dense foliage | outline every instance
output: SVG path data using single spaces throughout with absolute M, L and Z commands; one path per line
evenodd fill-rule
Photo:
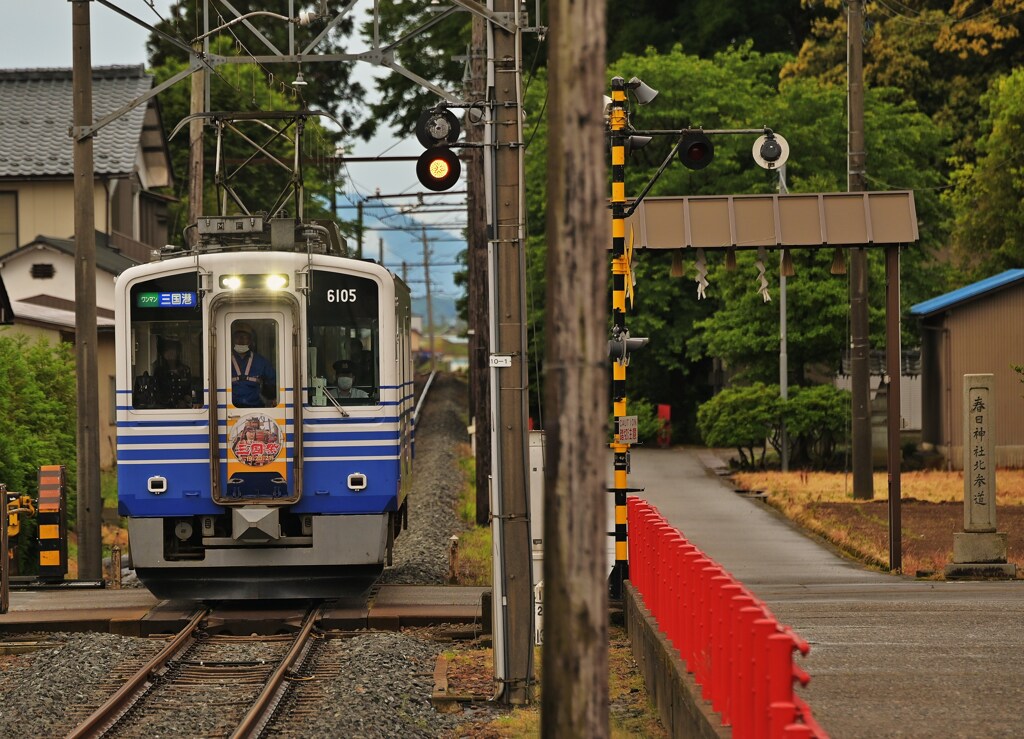
M 872 190 L 914 190 L 921 241 L 902 252 L 902 300 L 905 307 L 1000 270 L 1024 264 L 1024 228 L 1019 204 L 1024 194 L 1019 175 L 1024 80 L 1017 68 L 1024 60 L 1024 0 L 909 0 L 898 4 L 865 2 L 865 123 L 868 185 Z M 846 5 L 842 0 L 662 3 L 643 0 L 628 7 L 608 4 L 608 76 L 639 77 L 660 93 L 650 105 L 630 109 L 630 124 L 639 129 L 771 127 L 786 137 L 792 149 L 785 180 L 790 192 L 845 191 L 847 178 Z M 628 370 L 630 399 L 673 405 L 675 439 L 696 440 L 697 407 L 729 381 L 768 382 L 778 378 L 779 254 L 769 251 L 765 264 L 770 303 L 757 292 L 756 253 L 739 253 L 736 272 L 726 270 L 720 253 L 708 253 L 708 299 L 696 300 L 694 255 L 685 255 L 683 280 L 669 278 L 673 255 L 655 251 L 634 256 L 636 295 L 626 320 L 632 335 L 652 338 Z M 315 104 L 347 117 L 338 145 L 385 124 L 408 136 L 420 111 L 438 100 L 436 95 L 398 73 L 379 78 L 376 100 L 350 79 L 350 66 L 303 68 L 310 85 L 304 99 L 276 98 L 263 68 L 242 66 L 222 69 L 215 81 L 226 107 L 265 97 L 275 105 Z M 404 41 L 393 48 L 396 62 L 424 79 L 475 98 L 479 85 L 467 77 L 471 16 L 460 11 L 439 19 L 436 6 L 379 5 L 380 27 L 345 20 L 321 46 L 337 50 L 363 48 L 374 38 Z M 833 373 L 848 342 L 848 279 L 831 275 L 832 250 L 792 252 L 796 275 L 787 279 L 789 382 L 794 388 L 823 381 Z M 520 65 L 525 77 L 528 325 L 531 359 L 531 415 L 538 416 L 543 374 L 547 146 L 545 50 L 543 38 L 528 32 Z M 775 192 L 779 177 L 756 167 L 750 157 L 751 136 L 714 136 L 715 158 L 710 167 L 694 172 L 672 162 L 650 190 L 650 196 Z M 627 161 L 627 197 L 635 197 L 650 181 L 674 140 L 659 136 Z M 882 346 L 884 273 L 880 253 L 870 253 L 871 344 Z M 167 29 L 186 41 L 196 35 L 193 3 L 180 2 Z M 152 61 L 164 79 L 177 69 L 168 46 L 154 39 Z M 187 86 L 177 85 L 166 98 L 164 119 L 171 120 L 187 105 Z M 234 53 L 245 55 L 255 40 L 239 27 Z M 904 321 L 904 344 L 917 344 L 916 325 Z M 259 24 L 283 48 L 284 29 Z M 320 173 L 324 194 L 337 172 Z M 181 149 L 175 148 L 176 170 L 183 173 Z M 257 7 L 250 1 L 234 3 L 242 11 Z
M 850 394 L 829 385 L 793 388 L 786 399 L 781 398 L 779 386 L 757 382 L 750 385 L 736 386 L 723 390 L 701 406 L 698 412 L 698 425 L 704 444 L 717 447 L 734 447 L 739 451 L 741 467 L 763 466 L 769 445 L 781 455 L 783 440 L 783 425 L 791 464 L 798 467 L 824 468 L 834 463 L 837 445 L 845 439 L 850 417 Z
M 697 423 L 704 443 L 713 447 L 735 447 L 739 453 L 741 466 L 745 468 L 763 467 L 769 439 L 776 431 L 781 413 L 782 403 L 777 386 L 768 386 L 761 382 L 746 386 L 737 386 L 723 390 L 701 406 L 697 416 Z
M 65 343 L 54 345 L 42 340 L 32 341 L 19 334 L 3 333 L 0 337 L 0 415 L 5 421 L 4 441 L 0 446 L 0 479 L 10 491 L 36 494 L 38 468 L 42 465 L 61 464 L 67 467 L 68 490 L 75 490 L 76 377 L 72 345 Z M 75 503 L 72 499 L 67 510 L 74 517 Z

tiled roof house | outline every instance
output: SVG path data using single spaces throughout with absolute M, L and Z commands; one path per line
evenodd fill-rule
M 75 281 L 73 145 L 69 132 L 72 121 L 72 74 L 70 69 L 0 69 L 0 326 L 0 337 L 8 330 L 56 341 L 73 341 L 75 332 Z M 114 278 L 130 265 L 148 260 L 150 250 L 167 244 L 167 196 L 157 191 L 172 184 L 171 163 L 156 98 L 151 98 L 99 130 L 94 137 L 94 192 L 96 240 L 96 273 L 98 392 L 101 417 L 101 467 L 114 463 L 114 347 L 113 338 Z M 153 80 L 140 65 L 93 69 L 93 121 L 121 109 L 153 88 Z
M 72 74 L 70 69 L 0 69 L 0 256 L 26 244 L 38 235 L 66 239 L 74 234 L 73 143 L 69 135 L 72 118 Z M 94 166 L 96 182 L 96 228 L 110 237 L 111 245 L 139 261 L 147 259 L 149 247 L 159 247 L 167 242 L 166 197 L 156 191 L 172 184 L 171 164 L 156 98 L 134 108 L 98 131 L 94 138 Z M 95 120 L 119 109 L 152 89 L 153 79 L 141 66 L 100 67 L 93 70 L 93 107 Z

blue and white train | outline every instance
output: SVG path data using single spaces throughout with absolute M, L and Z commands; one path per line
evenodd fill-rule
M 346 583 L 375 575 L 390 559 L 394 541 L 407 522 L 407 493 L 410 480 L 413 402 L 409 289 L 397 276 L 374 262 L 347 258 L 334 223 L 221 215 L 200 220 L 196 247 L 165 250 L 159 260 L 125 270 L 116 283 L 117 442 L 119 513 L 128 519 L 131 559 L 142 582 L 158 596 L 209 599 L 327 597 L 340 594 Z

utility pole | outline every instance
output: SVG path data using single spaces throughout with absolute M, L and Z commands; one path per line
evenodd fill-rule
M 780 396 L 784 402 L 789 398 L 788 386 L 788 342 L 787 309 L 787 276 L 782 262 L 780 262 L 780 298 L 779 302 L 780 318 L 780 343 L 779 366 Z M 788 437 L 784 418 L 780 424 L 781 472 L 789 472 L 789 458 Z M 786 181 L 786 166 L 784 163 L 779 169 L 779 193 L 785 195 L 788 191 Z
M 379 237 L 378 252 L 379 256 L 378 261 L 381 266 L 384 266 L 384 242 L 383 237 Z
M 468 276 L 467 295 L 469 367 L 469 415 L 475 430 L 475 449 L 476 525 L 488 525 L 490 518 L 491 441 L 490 390 L 488 379 L 488 348 L 490 340 L 488 291 L 487 210 L 484 165 L 484 150 L 480 148 L 465 149 L 467 161 L 467 258 Z M 486 22 L 475 14 L 472 21 L 472 36 L 470 48 L 470 76 L 466 99 L 479 100 L 484 98 L 486 83 L 485 49 L 486 45 Z M 473 118 L 478 109 L 468 109 L 465 122 L 466 140 L 470 143 L 482 144 L 484 140 L 483 120 Z
M 869 331 L 867 298 L 868 294 L 868 265 L 866 248 L 853 248 L 850 265 L 851 341 L 852 439 L 853 495 L 855 499 L 873 499 L 873 478 L 870 397 Z M 850 0 L 848 14 L 848 192 L 862 192 L 866 190 L 865 173 L 865 157 L 863 65 L 863 0 Z
M 364 222 L 363 205 L 364 205 L 361 199 L 357 204 L 357 252 L 356 257 L 359 259 L 363 259 Z
M 621 240 L 621 219 L 609 233 L 602 96 L 605 90 L 605 3 L 598 0 L 556 0 L 549 5 L 549 128 L 545 400 L 546 438 L 544 525 L 545 641 L 543 652 L 542 737 L 608 737 L 608 630 L 606 532 L 606 390 L 608 386 L 608 344 L 607 267 L 597 246 Z M 613 145 L 613 169 L 624 167 L 624 147 Z
M 531 701 L 533 687 L 533 600 L 531 546 L 529 527 L 529 467 L 526 420 L 528 387 L 525 322 L 525 251 L 523 203 L 523 127 L 521 101 L 521 33 L 517 23 L 518 0 L 488 0 L 488 9 L 513 30 L 493 22 L 489 24 L 490 96 L 489 142 L 492 159 L 489 246 L 491 293 L 490 377 L 492 392 L 492 458 L 496 471 L 492 496 L 492 533 L 495 566 L 494 589 L 495 676 L 500 700 L 517 706 Z
M 204 144 L 203 119 L 194 117 L 189 123 L 189 176 L 187 226 L 198 222 L 203 213 L 204 169 Z M 205 112 L 205 72 L 199 69 L 190 76 L 190 114 L 195 115 Z M 187 232 L 190 245 L 194 246 L 198 241 L 198 230 L 189 228 Z M 197 62 L 203 49 L 203 42 L 196 42 L 193 47 L 196 54 L 194 58 Z
M 429 266 L 430 257 L 426 229 L 422 228 L 422 234 L 423 256 L 424 278 L 426 287 L 426 302 L 428 330 L 430 345 L 430 354 L 431 358 L 430 367 L 432 373 L 436 370 L 435 348 L 435 337 L 432 304 L 431 289 Z
M 90 0 L 73 0 L 72 10 L 73 32 L 73 139 L 75 250 L 76 356 L 77 378 L 77 523 L 79 580 L 98 580 L 102 578 L 101 536 L 102 510 L 99 467 L 96 277 L 96 259 L 93 138 L 81 132 L 93 124 L 90 9 Z

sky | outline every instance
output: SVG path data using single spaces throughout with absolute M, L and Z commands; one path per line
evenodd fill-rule
M 1 0 L 3 7 L 0 16 L 0 68 L 72 67 L 71 3 L 66 0 Z M 146 63 L 145 43 L 150 31 L 94 1 L 90 13 L 92 62 L 94 66 Z M 339 196 L 339 203 L 351 204 L 379 189 L 386 194 L 422 191 L 414 172 L 415 162 L 347 164 L 346 191 Z M 384 263 L 398 273 L 403 260 L 410 265 L 408 276 L 414 296 L 425 293 L 422 270 L 422 244 L 420 235 L 393 231 L 368 232 L 364 238 L 364 255 L 377 258 L 379 238 L 384 238 Z M 430 230 L 427 237 L 440 239 L 431 246 L 434 266 L 430 270 L 433 294 L 455 298 L 462 292 L 453 283 L 455 255 L 466 247 L 457 228 L 450 233 Z M 366 156 L 418 155 L 422 150 L 411 131 L 408 137 L 397 138 L 387 129 L 365 144 L 360 143 L 353 155 Z M 172 4 L 171 0 L 112 0 L 112 4 L 149 24 L 156 24 Z M 368 89 L 373 90 L 372 78 L 378 69 L 367 64 L 358 64 L 356 71 Z M 424 217 L 424 223 L 463 222 L 464 216 L 460 212 Z M 372 9 L 372 1 L 360 0 L 355 10 L 366 14 Z M 355 208 L 347 208 L 339 212 L 340 217 L 355 220 Z M 365 223 L 371 228 L 377 224 L 370 215 L 375 209 L 367 206 Z M 391 215 L 383 225 L 392 226 L 402 217 Z M 452 195 L 442 199 L 448 201 L 463 201 L 465 195 Z M 268 9 L 278 10 L 272 6 L 288 7 L 282 1 L 268 3 Z M 413 201 L 395 199 L 387 201 L 396 206 Z M 465 189 L 461 182 L 454 189 Z

